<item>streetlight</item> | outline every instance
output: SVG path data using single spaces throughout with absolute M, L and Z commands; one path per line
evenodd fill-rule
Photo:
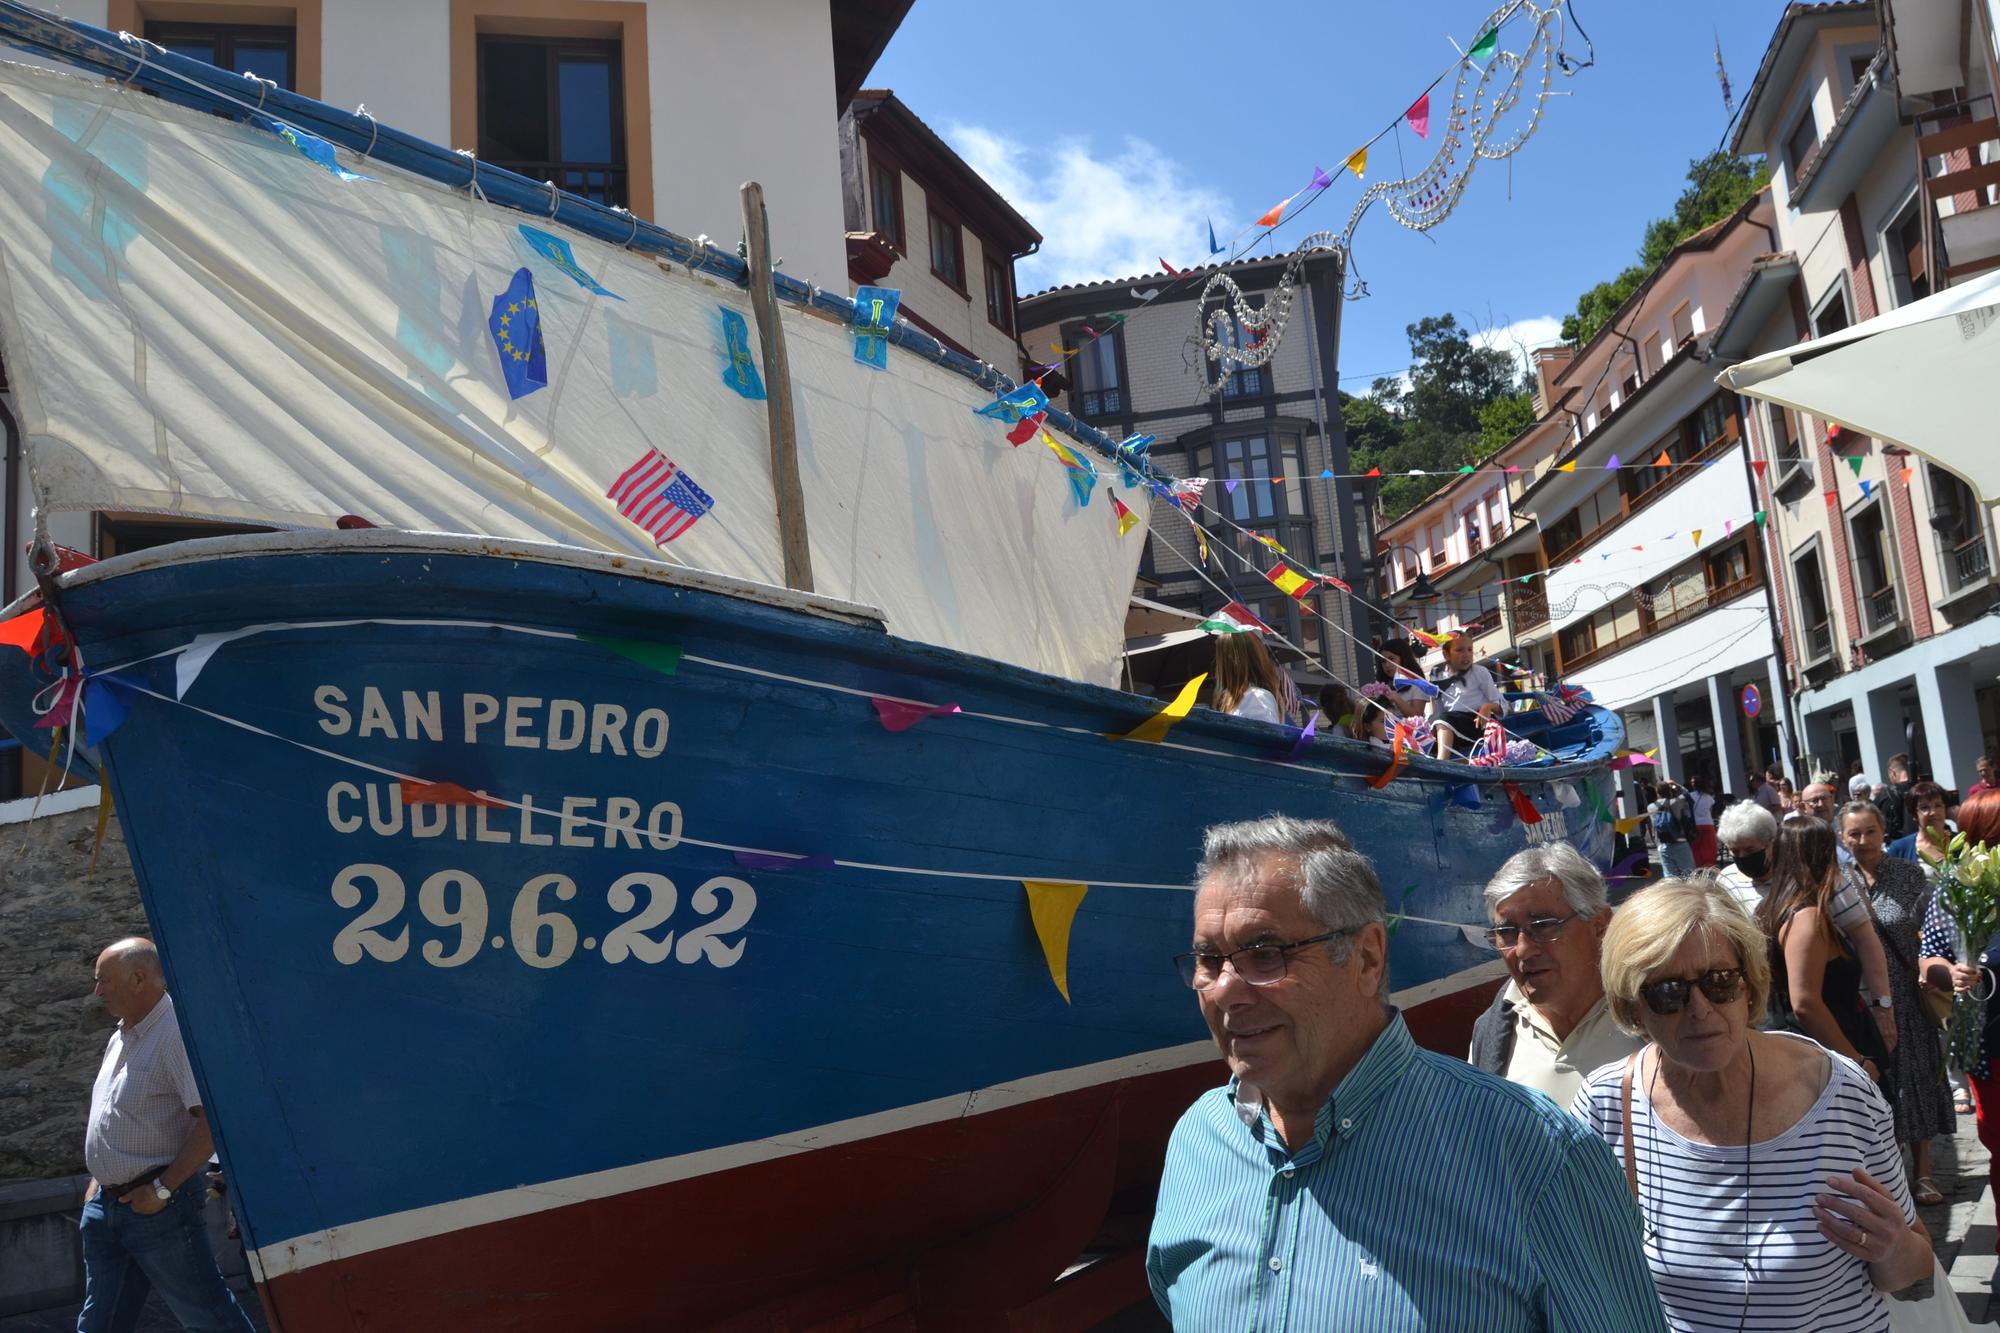
M 1385 547 L 1384 555 L 1407 549 L 1413 554 L 1417 574 L 1405 598 L 1406 601 L 1429 604 L 1441 600 L 1443 595 L 1431 582 L 1422 567 L 1421 554 L 1413 547 L 1402 543 Z

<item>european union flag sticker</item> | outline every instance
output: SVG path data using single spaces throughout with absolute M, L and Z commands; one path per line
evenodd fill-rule
M 856 308 L 855 333 L 855 361 L 880 370 L 886 370 L 887 337 L 893 326 L 900 301 L 900 290 L 868 286 L 858 287 L 854 300 Z
M 547 362 L 532 274 L 527 267 L 518 270 L 506 291 L 494 299 L 488 323 L 510 398 L 518 399 L 547 385 Z
M 552 264 L 590 293 L 616 300 L 623 299 L 599 284 L 578 262 L 568 241 L 549 232 L 524 224 L 519 224 L 518 231 L 534 254 Z

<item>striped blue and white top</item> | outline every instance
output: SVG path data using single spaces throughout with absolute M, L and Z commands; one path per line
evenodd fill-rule
M 1640 1203 L 1646 1226 L 1645 1251 L 1672 1330 L 1680 1331 L 1747 1330 L 1771 1333 L 1881 1333 L 1891 1327 L 1887 1305 L 1862 1262 L 1837 1248 L 1819 1232 L 1811 1207 L 1830 1175 L 1864 1168 L 1894 1196 L 1908 1219 L 1915 1219 L 1893 1130 L 1892 1113 L 1871 1081 L 1850 1060 L 1830 1054 L 1832 1070 L 1816 1103 L 1790 1130 L 1751 1147 L 1747 1190 L 1744 1148 L 1689 1141 L 1658 1120 L 1646 1092 L 1654 1050 L 1642 1055 L 1631 1101 Z M 1578 1095 L 1573 1110 L 1608 1142 L 1622 1150 L 1621 1061 L 1593 1072 Z M 1795 1034 L 1774 1031 L 1775 1039 L 1808 1040 Z
M 1481 1333 L 1653 1333 L 1666 1327 L 1640 1247 L 1639 1222 L 1619 1169 L 1604 1143 L 1544 1096 L 1417 1046 L 1399 1013 L 1319 1111 L 1312 1140 L 1291 1153 L 1262 1107 L 1236 1082 L 1205 1094 L 1182 1116 L 1169 1147 L 1146 1263 L 1153 1293 L 1176 1329 L 1311 1333 L 1405 1333 L 1477 1330 Z

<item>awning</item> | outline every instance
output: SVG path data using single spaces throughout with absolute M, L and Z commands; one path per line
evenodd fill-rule
M 1912 451 L 1958 474 L 1988 503 L 2000 502 L 2000 450 L 1995 405 L 2000 375 L 2000 269 L 1839 332 L 1735 365 L 1717 376 L 1718 383 L 1737 392 L 1790 407 Z

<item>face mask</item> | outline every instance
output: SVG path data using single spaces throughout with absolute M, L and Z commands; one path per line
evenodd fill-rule
M 1735 864 L 1743 873 L 1753 880 L 1762 879 L 1768 870 L 1768 854 L 1764 849 L 1735 857 Z

